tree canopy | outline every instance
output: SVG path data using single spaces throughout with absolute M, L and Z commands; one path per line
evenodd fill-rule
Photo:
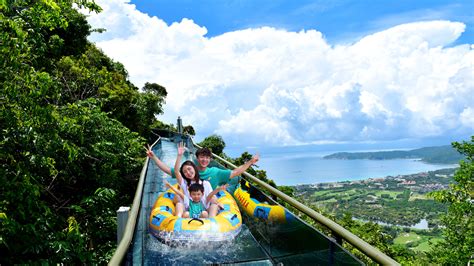
M 200 146 L 209 148 L 212 152 L 218 155 L 222 155 L 226 144 L 221 136 L 215 134 L 205 138 L 202 142 L 199 143 Z
M 0 264 L 47 263 L 87 264 L 104 263 L 110 258 L 115 242 L 115 212 L 118 205 L 129 205 L 144 157 L 143 146 L 153 124 L 159 123 L 154 116 L 161 113 L 166 95 L 166 88 L 154 83 L 147 83 L 141 91 L 128 80 L 128 75 L 123 65 L 110 59 L 93 44 L 86 40 L 92 30 L 86 19 L 75 7 L 87 8 L 92 11 L 100 12 L 100 7 L 90 0 L 65 1 L 61 0 L 37 1 L 33 0 L 1 1 L 0 4 L 0 121 L 2 136 L 0 143 L 0 184 Z
M 447 265 L 461 264 L 466 265 L 474 254 L 474 136 L 472 136 L 470 141 L 454 142 L 453 145 L 460 153 L 466 156 L 465 160 L 460 161 L 460 165 L 454 176 L 455 183 L 451 185 L 449 189 L 441 191 L 433 192 L 432 194 L 436 200 L 449 204 L 448 211 L 441 219 L 444 226 L 443 233 L 444 238 L 440 243 L 436 244 L 430 257 L 436 262 Z

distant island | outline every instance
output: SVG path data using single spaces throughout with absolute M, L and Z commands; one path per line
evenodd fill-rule
M 374 152 L 340 152 L 328 155 L 323 157 L 325 159 L 344 159 L 349 160 L 360 159 L 379 160 L 402 159 L 419 159 L 424 162 L 428 163 L 445 164 L 451 164 L 458 163 L 462 159 L 464 159 L 464 156 L 457 152 L 453 147 L 449 145 L 444 146 L 426 147 L 417 149 L 409 150 L 378 151 Z

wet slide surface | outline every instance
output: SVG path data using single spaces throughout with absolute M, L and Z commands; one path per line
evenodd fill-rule
M 242 212 L 243 220 L 241 232 L 231 241 L 218 244 L 205 242 L 186 246 L 171 247 L 161 242 L 148 232 L 149 217 L 152 206 L 160 194 L 166 190 L 163 181 L 167 180 L 171 185 L 177 181 L 160 170 L 153 161 L 149 160 L 139 214 L 132 243 L 127 254 L 125 265 L 172 265 L 227 264 L 272 265 L 280 263 L 287 264 L 355 265 L 362 264 L 358 260 L 331 240 L 296 217 L 291 222 L 278 224 L 256 218 Z M 180 141 L 179 137 L 175 139 L 162 139 L 152 148 L 155 153 L 166 165 L 173 166 L 176 160 L 177 150 L 176 143 Z M 192 155 L 185 153 L 183 161 L 190 160 Z M 275 203 L 272 199 L 267 198 L 266 202 Z

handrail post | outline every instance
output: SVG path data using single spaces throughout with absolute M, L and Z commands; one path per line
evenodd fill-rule
M 119 244 L 123 237 L 125 230 L 127 222 L 129 215 L 130 207 L 126 207 L 122 206 L 117 210 L 117 245 Z

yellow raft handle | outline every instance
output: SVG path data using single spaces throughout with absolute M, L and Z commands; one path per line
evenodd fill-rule
M 197 218 L 193 218 L 187 223 L 189 224 L 193 221 L 198 221 L 202 223 L 202 225 L 204 225 L 204 221 L 200 220 L 202 219 Z

